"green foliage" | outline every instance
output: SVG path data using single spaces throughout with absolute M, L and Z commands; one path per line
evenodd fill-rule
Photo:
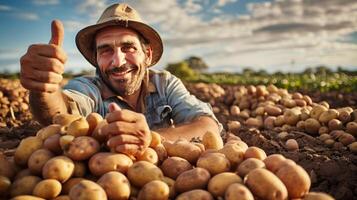
M 181 62 L 169 64 L 168 65 L 165 69 L 173 74 L 179 78 L 183 80 L 186 80 L 191 81 L 196 79 L 197 77 L 197 73 L 192 69 L 191 69 L 186 61 L 183 61 Z
M 208 69 L 208 65 L 204 62 L 202 58 L 194 56 L 192 56 L 187 59 L 186 58 L 186 62 L 187 62 L 189 67 L 194 70 L 197 71 L 201 72 L 207 69 Z

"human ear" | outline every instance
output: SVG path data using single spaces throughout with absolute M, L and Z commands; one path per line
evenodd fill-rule
M 152 61 L 152 49 L 149 45 L 146 49 L 145 54 L 145 63 L 148 67 L 151 63 Z

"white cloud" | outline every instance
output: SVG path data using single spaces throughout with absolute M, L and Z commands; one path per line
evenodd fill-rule
M 238 0 L 218 0 L 217 2 L 217 6 L 220 7 L 225 6 L 227 4 L 236 2 Z
M 39 19 L 39 17 L 36 13 L 24 12 L 19 13 L 21 12 L 15 14 L 17 15 L 14 15 L 18 18 L 23 20 L 34 21 Z
M 83 28 L 89 24 L 86 24 L 78 21 L 72 20 L 66 20 L 64 21 L 63 22 L 64 28 L 66 31 L 73 32 L 77 32 Z
M 99 0 L 84 0 L 79 3 L 77 7 L 77 11 L 81 14 L 89 15 L 90 18 L 97 20 L 97 17 L 98 19 L 100 15 L 108 5 L 107 1 L 105 0 L 97 1 Z
M 5 5 L 0 5 L 0 12 L 3 11 L 8 11 L 12 10 L 12 7 Z
M 59 4 L 59 0 L 33 0 L 33 3 L 36 5 L 57 5 Z

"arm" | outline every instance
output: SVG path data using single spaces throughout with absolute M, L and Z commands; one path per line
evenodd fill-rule
M 174 141 L 180 138 L 183 138 L 189 141 L 194 137 L 198 137 L 202 139 L 202 136 L 208 131 L 210 131 L 214 133 L 219 135 L 219 129 L 218 125 L 215 121 L 215 120 L 208 116 L 203 116 L 199 117 L 195 120 L 189 123 L 179 125 L 179 126 L 167 128 L 164 128 L 156 130 L 164 139 L 170 141 Z

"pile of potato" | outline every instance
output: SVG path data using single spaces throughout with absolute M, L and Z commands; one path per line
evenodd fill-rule
M 318 136 L 328 147 L 339 147 L 348 146 L 352 152 L 357 152 L 357 144 L 356 140 L 357 132 L 357 110 L 350 107 L 332 109 L 327 102 L 314 103 L 309 96 L 296 92 L 291 94 L 285 89 L 278 88 L 274 85 L 264 86 L 265 85 L 251 86 L 240 86 L 235 89 L 233 103 L 230 108 L 229 113 L 234 120 L 230 120 L 227 124 L 229 131 L 237 131 L 242 126 L 254 127 L 259 129 L 272 130 L 279 132 L 285 132 L 293 130 L 301 131 L 309 134 L 313 136 Z M 220 107 L 214 105 L 213 109 L 215 113 L 223 112 Z M 293 140 L 288 143 L 296 143 Z
M 324 193 L 309 192 L 311 181 L 305 170 L 293 161 L 279 154 L 267 155 L 262 149 L 253 146 L 249 147 L 239 137 L 227 133 L 224 143 L 221 137 L 209 132 L 204 135 L 201 142 L 191 142 L 184 140 L 178 140 L 174 142 L 163 141 L 158 133 L 152 132 L 152 140 L 149 147 L 140 156 L 132 157 L 111 151 L 106 145 L 106 139 L 101 133 L 102 128 L 106 121 L 95 112 L 85 118 L 77 115 L 57 114 L 53 120 L 53 124 L 39 130 L 36 135 L 23 139 L 15 152 L 13 160 L 0 154 L 0 194 L 4 198 L 16 200 L 31 200 L 48 199 L 63 200 L 70 199 L 74 200 L 131 199 L 137 199 L 141 200 L 150 199 L 160 200 L 169 199 L 187 200 L 204 199 L 247 199 L 261 199 L 282 200 L 286 199 L 327 200 L 334 198 Z
M 0 127 L 15 127 L 19 126 L 23 124 L 23 122 L 29 121 L 33 118 L 29 110 L 29 104 L 28 91 L 22 87 L 19 80 L 0 79 Z

